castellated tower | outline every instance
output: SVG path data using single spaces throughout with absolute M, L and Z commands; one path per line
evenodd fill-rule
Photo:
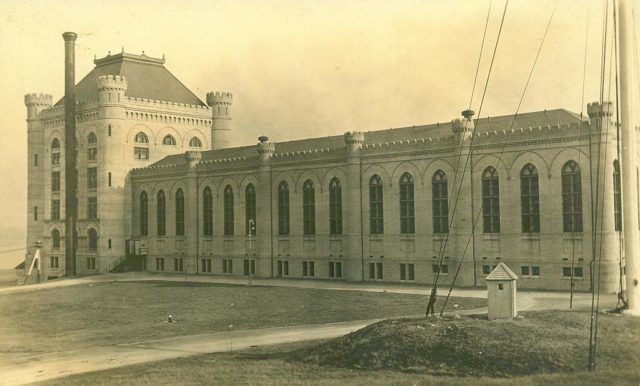
M 27 173 L 28 183 L 27 228 L 27 252 L 26 265 L 30 265 L 35 252 L 34 243 L 40 240 L 44 230 L 44 224 L 42 220 L 44 214 L 45 202 L 45 171 L 47 163 L 45 149 L 45 140 L 44 127 L 42 121 L 38 119 L 40 112 L 52 107 L 52 96 L 45 94 L 26 94 L 24 100 L 27 110 L 28 150 L 28 168 Z
M 124 76 L 116 75 L 105 75 L 97 77 L 96 84 L 98 90 L 98 102 L 100 106 L 100 118 L 124 118 L 124 111 L 122 103 L 124 102 L 124 95 L 127 89 L 127 81 Z
M 207 104 L 211 107 L 212 111 L 211 140 L 211 149 L 214 150 L 228 147 L 230 138 L 231 124 L 231 106 L 233 101 L 233 97 L 232 93 L 220 91 L 207 93 Z

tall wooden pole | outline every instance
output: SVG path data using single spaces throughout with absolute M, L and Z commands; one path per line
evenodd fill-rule
M 76 190 L 77 186 L 76 176 L 77 172 L 76 167 L 76 140 L 75 101 L 75 42 L 77 34 L 70 32 L 66 32 L 62 35 L 65 42 L 65 91 L 64 104 L 65 126 L 65 155 L 64 159 L 65 165 L 65 181 L 64 185 L 65 203 L 65 276 L 72 276 L 76 275 L 76 239 L 77 205 Z
M 638 162 L 637 158 L 634 108 L 636 107 L 633 98 L 633 53 L 632 2 L 628 0 L 618 0 L 619 13 L 620 74 L 621 161 L 623 230 L 626 270 L 626 289 L 630 315 L 640 315 L 640 235 L 638 213 Z

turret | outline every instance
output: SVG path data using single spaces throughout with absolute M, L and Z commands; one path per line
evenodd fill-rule
M 602 105 L 598 102 L 594 102 L 587 105 L 587 109 L 588 115 L 591 121 L 591 124 L 594 129 L 601 129 L 603 120 L 611 119 L 613 113 L 612 102 L 608 101 L 603 101 Z
M 472 110 L 465 110 L 460 114 L 464 117 L 461 119 L 457 118 L 452 121 L 452 130 L 457 139 L 459 143 L 470 137 L 473 132 L 474 128 L 474 123 L 473 119 L 474 111 Z
M 192 169 L 196 167 L 200 162 L 202 158 L 202 153 L 198 151 L 186 151 L 185 153 L 185 157 L 187 161 L 189 168 Z
M 233 96 L 231 92 L 211 92 L 207 93 L 207 104 L 211 107 L 212 111 L 211 142 L 211 148 L 212 150 L 225 148 L 228 147 L 231 128 L 231 106 L 233 102 Z
M 127 89 L 127 81 L 124 76 L 116 75 L 105 75 L 97 77 L 96 81 L 96 86 L 98 91 L 99 114 L 101 119 L 112 118 L 124 118 L 124 109 L 122 104 L 124 101 L 124 96 Z
M 364 143 L 364 133 L 356 131 L 351 132 L 352 131 L 344 133 L 344 141 L 348 148 L 349 154 L 353 154 L 360 150 Z
M 24 99 L 27 110 L 27 119 L 32 119 L 36 118 L 39 113 L 43 110 L 52 107 L 52 96 L 47 94 L 36 94 L 34 93 L 25 95 Z
M 259 142 L 257 145 L 257 151 L 259 155 L 261 161 L 264 162 L 270 159 L 273 155 L 275 151 L 275 144 L 270 142 L 268 137 L 264 136 L 261 136 L 258 138 Z

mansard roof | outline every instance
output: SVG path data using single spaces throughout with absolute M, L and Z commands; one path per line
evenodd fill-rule
M 139 98 L 186 104 L 205 106 L 206 104 L 201 100 L 164 67 L 165 60 L 149 57 L 145 55 L 135 55 L 122 52 L 114 55 L 108 55 L 103 58 L 94 60 L 95 68 L 80 81 L 75 87 L 76 98 L 77 102 L 98 100 L 98 91 L 96 85 L 96 79 L 103 75 L 123 75 L 127 80 L 128 87 L 125 95 L 134 98 Z M 62 105 L 64 97 L 57 102 L 56 106 Z
M 514 115 L 508 115 L 492 117 L 487 117 L 476 120 L 476 133 L 499 131 L 523 128 L 571 125 L 581 122 L 588 122 L 588 118 L 582 118 L 577 114 L 564 109 L 556 109 L 518 114 L 514 122 Z M 434 138 L 445 137 L 453 135 L 450 122 L 440 123 L 364 132 L 364 144 L 372 144 L 394 142 L 425 138 Z M 334 136 L 321 137 L 275 143 L 275 153 L 292 153 L 317 149 L 337 149 L 346 147 L 343 134 Z M 249 159 L 257 156 L 255 144 L 249 146 L 203 151 L 201 161 L 208 161 L 230 159 Z M 186 163 L 183 153 L 168 156 L 149 166 L 181 165 Z

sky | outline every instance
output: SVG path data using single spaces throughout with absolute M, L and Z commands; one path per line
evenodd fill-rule
M 93 59 L 122 51 L 156 57 L 165 55 L 167 68 L 204 101 L 208 91 L 231 91 L 234 95 L 232 145 L 254 144 L 262 134 L 276 141 L 340 134 L 352 130 L 364 131 L 449 121 L 469 107 L 487 13 L 492 7 L 471 108 L 478 112 L 506 0 L 417 0 L 411 1 L 345 0 L 220 1 L 208 0 L 158 1 L 35 0 L 31 1 L 0 0 L 0 91 L 0 126 L 3 132 L 0 147 L 0 268 L 5 250 L 23 246 L 26 221 L 26 113 L 24 93 L 50 93 L 56 101 L 64 95 L 64 46 L 61 34 L 66 31 L 77 32 L 76 77 L 77 82 L 93 68 Z M 559 108 L 586 113 L 586 103 L 599 99 L 603 4 L 601 0 L 510 0 L 480 114 L 484 117 L 515 113 L 551 14 L 552 22 L 521 107 L 520 112 Z M 586 81 L 582 92 L 586 44 Z

